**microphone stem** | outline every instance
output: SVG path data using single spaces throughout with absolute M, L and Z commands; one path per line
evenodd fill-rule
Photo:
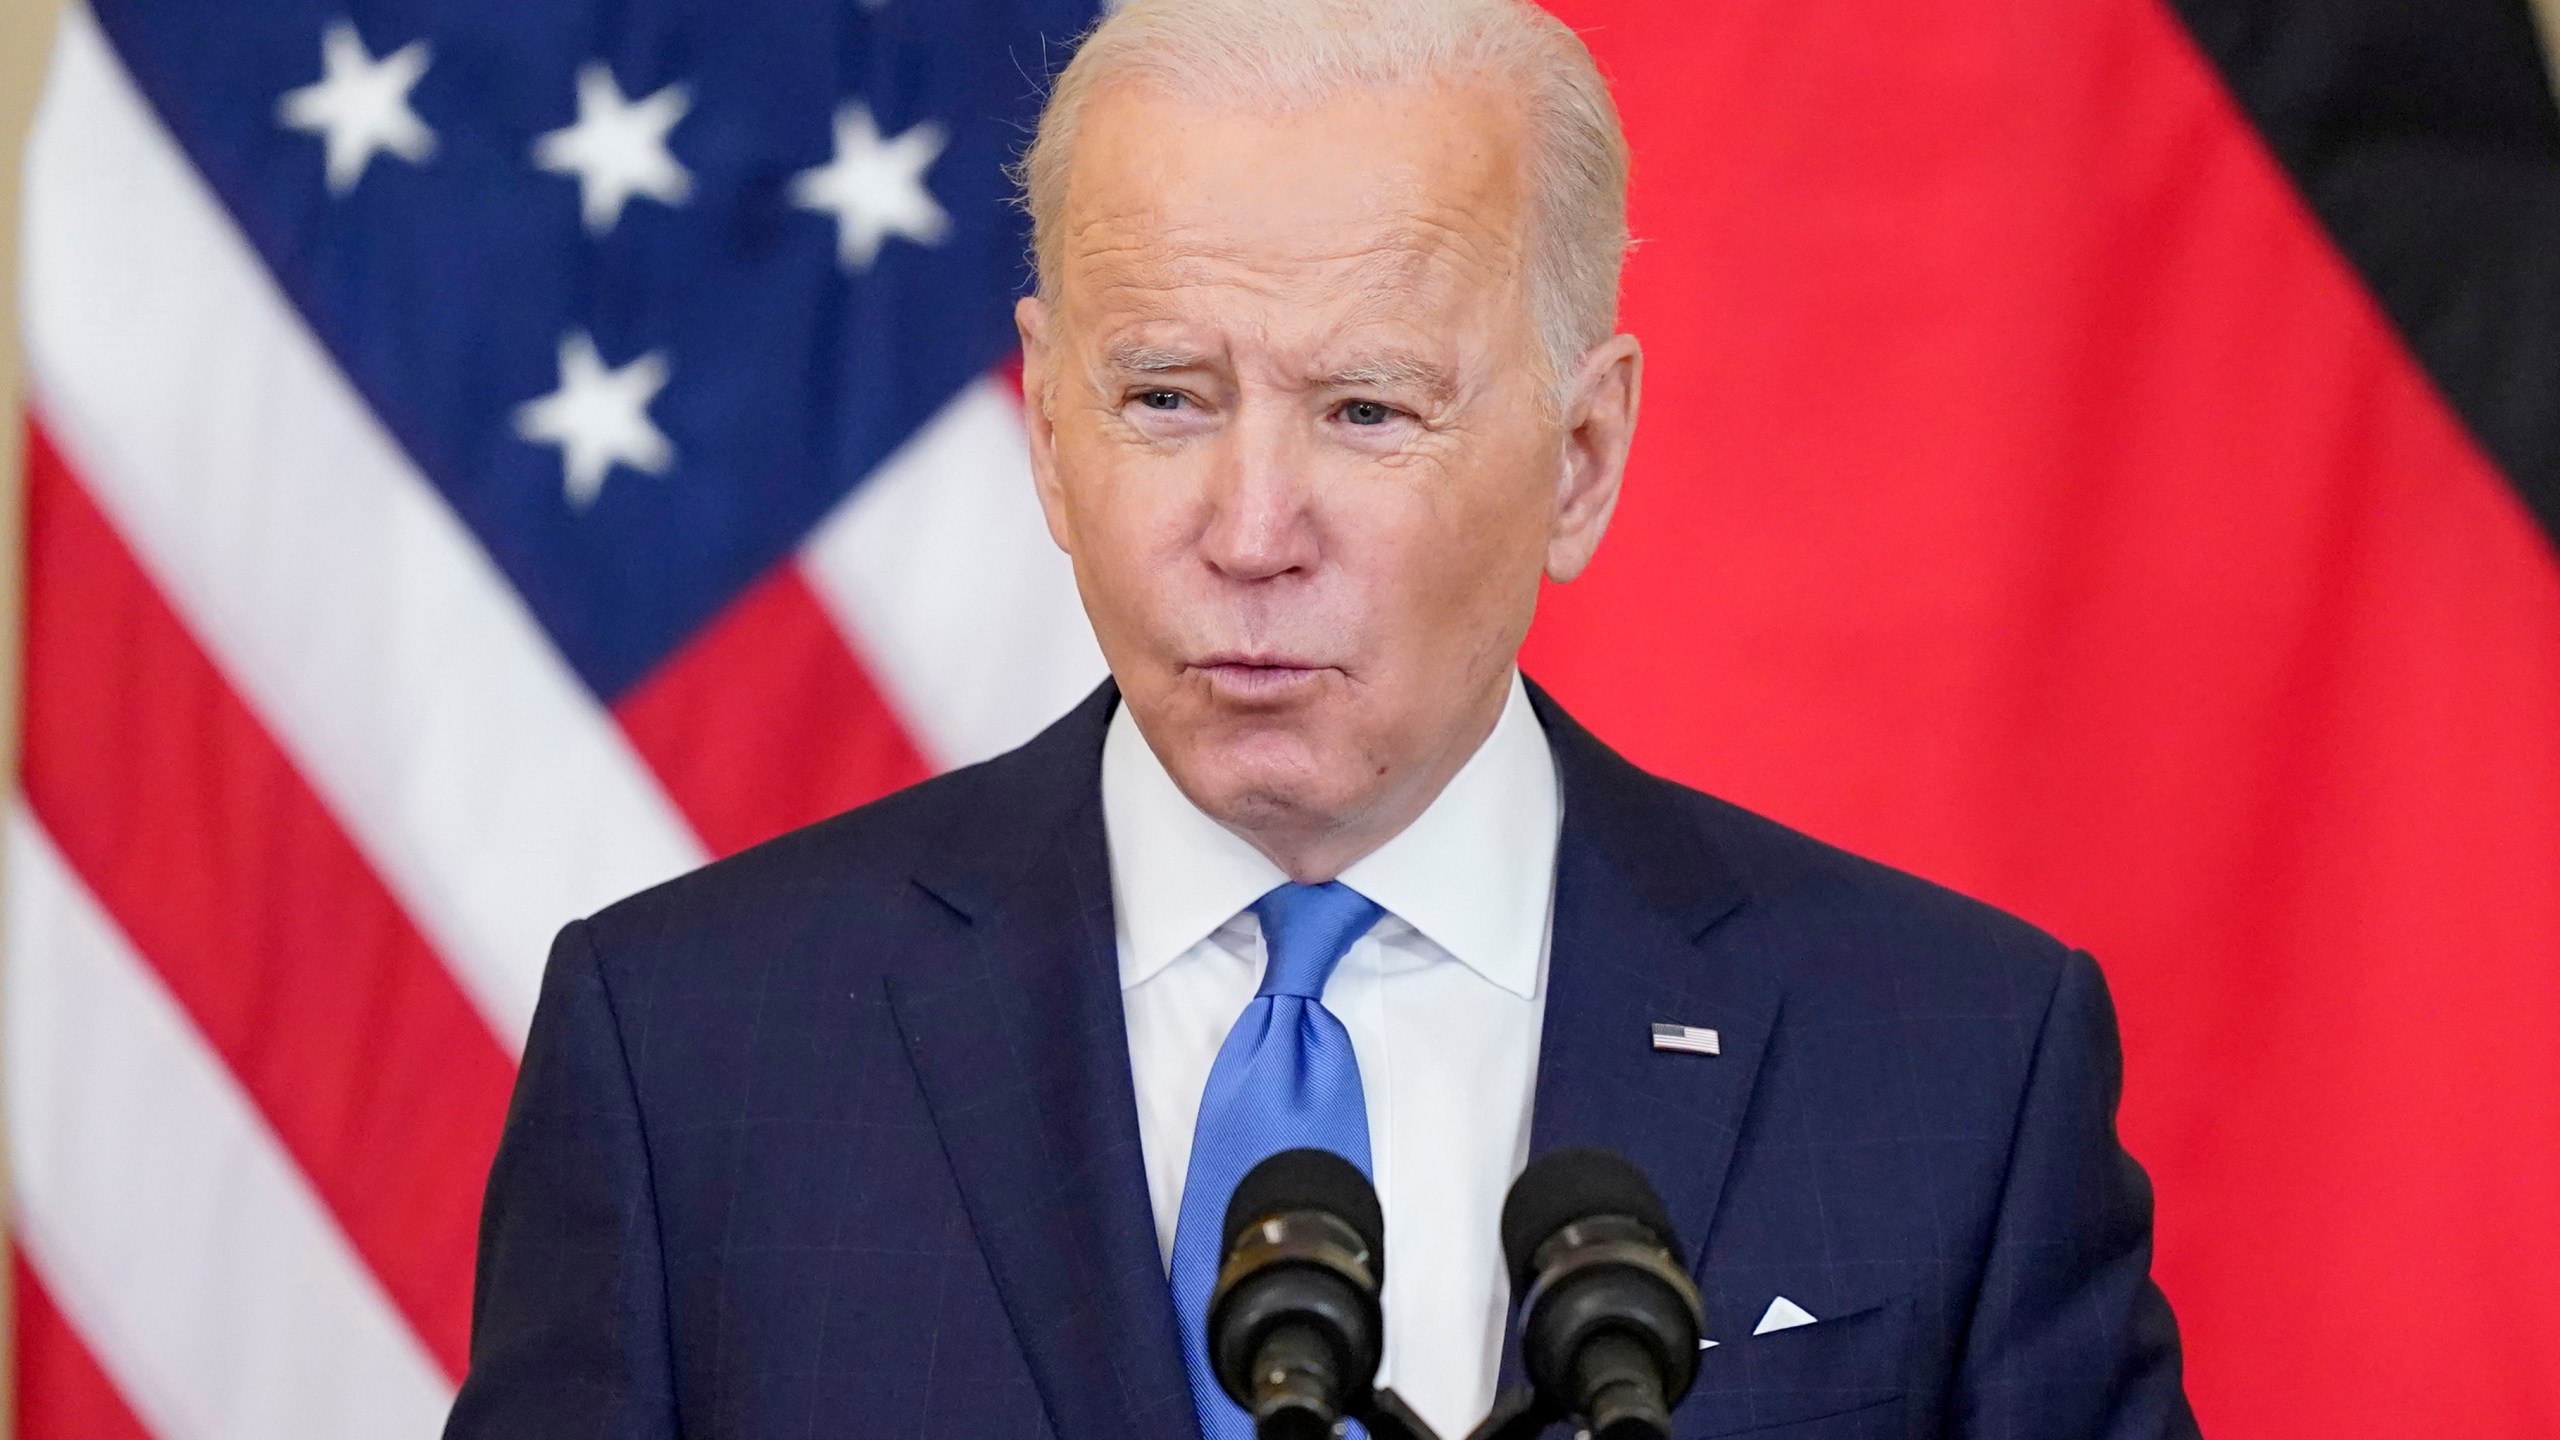
M 1335 1351 L 1310 1325 L 1285 1323 L 1272 1331 L 1256 1352 L 1250 1387 L 1257 1440 L 1329 1440 L 1340 1414 L 1335 1399 L 1342 1389 Z
M 1591 1339 L 1582 1349 L 1577 1367 L 1585 1414 L 1594 1440 L 1669 1440 L 1670 1420 L 1663 1401 L 1662 1379 L 1649 1349 L 1631 1337 L 1606 1332 Z

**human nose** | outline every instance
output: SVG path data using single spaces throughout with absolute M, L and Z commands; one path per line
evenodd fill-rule
M 1210 488 L 1211 512 L 1201 539 L 1201 555 L 1222 574 L 1241 580 L 1262 580 L 1313 567 L 1318 555 L 1317 533 L 1309 509 L 1305 448 L 1275 416 L 1246 414 L 1219 435 Z

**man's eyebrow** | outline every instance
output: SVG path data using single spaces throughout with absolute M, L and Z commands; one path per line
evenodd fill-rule
M 1204 368 L 1208 363 L 1206 357 L 1200 353 L 1170 347 L 1132 342 L 1115 342 L 1107 347 L 1103 358 L 1106 367 L 1117 373 L 1159 374 Z
M 1448 367 L 1410 354 L 1386 354 L 1359 358 L 1315 376 L 1316 383 L 1328 389 L 1391 388 L 1411 387 L 1439 399 L 1457 390 L 1455 377 Z

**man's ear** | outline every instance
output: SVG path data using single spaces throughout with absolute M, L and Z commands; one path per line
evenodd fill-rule
M 1022 353 L 1023 411 L 1034 485 L 1053 543 L 1071 555 L 1063 495 L 1056 466 L 1055 435 L 1051 405 L 1055 377 L 1054 358 L 1048 341 L 1052 316 L 1043 300 L 1034 295 L 1018 299 L 1015 314 Z
M 1617 501 L 1636 423 L 1641 388 L 1642 352 L 1634 336 L 1620 333 L 1593 349 L 1585 358 L 1566 397 L 1562 420 L 1565 427 L 1556 506 L 1547 547 L 1545 573 L 1559 583 L 1572 580 L 1583 571 L 1598 548 Z

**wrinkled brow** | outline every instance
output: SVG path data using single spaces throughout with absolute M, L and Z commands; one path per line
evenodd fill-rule
M 1456 378 L 1445 366 L 1419 356 L 1392 353 L 1354 359 L 1344 364 L 1309 375 L 1306 380 L 1315 387 L 1328 390 L 1391 389 L 1417 391 L 1433 399 L 1445 399 L 1457 391 Z M 1174 373 L 1212 368 L 1214 357 L 1203 351 L 1123 340 L 1107 346 L 1102 359 L 1110 373 L 1145 375 Z
M 1208 357 L 1202 353 L 1163 346 L 1122 341 L 1113 343 L 1106 349 L 1103 359 L 1105 367 L 1116 373 L 1159 374 L 1206 368 L 1209 363 Z
M 1412 389 L 1439 400 L 1448 397 L 1457 390 L 1456 378 L 1446 366 L 1410 354 L 1386 354 L 1361 358 L 1312 377 L 1317 386 L 1335 390 L 1380 389 Z

